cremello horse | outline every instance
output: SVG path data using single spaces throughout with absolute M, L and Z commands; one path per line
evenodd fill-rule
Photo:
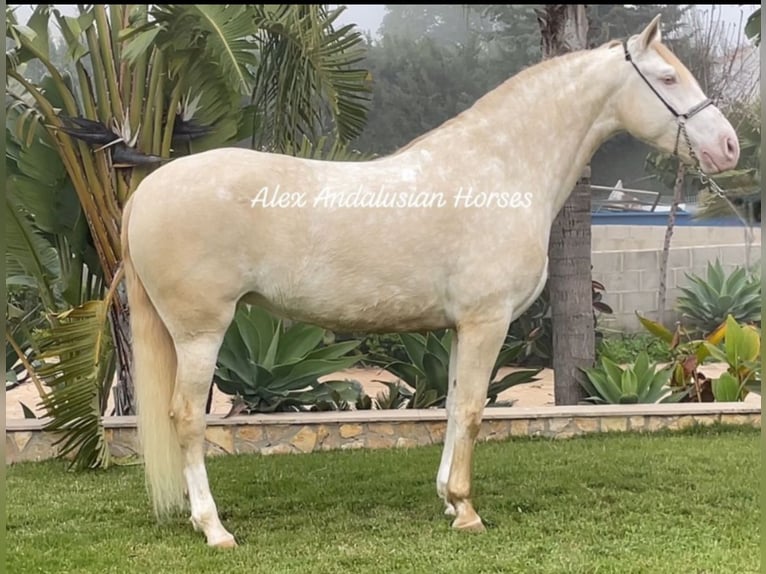
M 205 406 L 222 338 L 241 300 L 256 304 L 282 316 L 340 331 L 395 332 L 448 328 L 456 330 L 449 368 L 448 425 L 435 487 L 458 530 L 483 530 L 483 524 L 471 501 L 472 456 L 484 409 L 490 373 L 509 326 L 536 298 L 546 282 L 549 231 L 582 170 L 602 141 L 623 130 L 712 174 L 735 167 L 740 152 L 731 123 L 707 99 L 686 67 L 661 42 L 658 16 L 641 34 L 594 49 L 565 55 L 528 68 L 477 101 L 471 108 L 390 156 L 368 162 L 323 162 L 240 149 L 220 149 L 175 160 L 146 177 L 126 206 L 123 222 L 124 263 L 131 311 L 139 428 L 149 488 L 157 514 L 184 507 L 187 492 L 193 526 L 203 531 L 210 546 L 236 546 L 235 539 L 222 525 L 210 489 L 204 460 Z

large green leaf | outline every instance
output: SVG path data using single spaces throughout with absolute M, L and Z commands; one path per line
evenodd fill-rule
M 667 392 L 667 386 L 671 374 L 671 370 L 667 368 L 659 370 L 655 373 L 643 395 L 644 399 L 643 402 L 650 403 L 657 403 Z
M 659 323 L 643 317 L 636 312 L 636 315 L 642 325 L 653 335 L 670 344 L 674 336 L 669 330 Z
M 48 23 L 50 15 L 50 9 L 52 5 L 40 4 L 35 8 L 26 25 L 18 24 L 14 13 L 6 8 L 6 38 L 13 39 L 17 47 L 14 51 L 14 58 L 16 62 L 23 63 L 39 56 L 47 58 L 49 54 L 49 36 Z M 26 42 L 20 42 L 22 36 Z
M 301 388 L 322 376 L 345 369 L 358 362 L 358 358 L 352 356 L 329 360 L 316 359 L 310 360 L 305 360 L 293 365 L 285 372 L 278 367 L 274 369 L 274 374 L 279 376 L 279 379 L 274 381 L 274 388 L 281 389 L 292 387 Z
M 499 369 L 509 365 L 519 357 L 525 346 L 523 341 L 514 341 L 505 344 L 499 354 L 492 372 L 491 379 L 495 377 Z
M 246 95 L 251 89 L 253 80 L 251 70 L 247 67 L 256 65 L 256 59 L 252 43 L 249 39 L 253 31 L 253 18 L 246 5 L 190 5 L 183 7 L 191 12 L 196 11 L 199 15 L 198 21 L 199 32 L 205 35 L 205 47 L 211 57 L 216 58 L 224 77 L 229 76 L 240 92 Z
M 138 59 L 151 51 L 155 44 L 157 37 L 163 30 L 159 26 L 153 25 L 132 29 L 125 29 L 120 35 L 120 40 L 128 42 L 123 51 L 123 57 L 129 64 L 135 64 Z
M 231 91 L 244 94 L 249 93 L 253 82 L 251 67 L 256 65 L 256 45 L 253 40 L 253 35 L 256 30 L 253 11 L 249 5 L 227 5 L 170 4 L 154 6 L 151 11 L 152 22 L 137 28 L 134 34 L 126 33 L 123 37 L 139 45 L 130 49 L 127 56 L 135 60 L 138 46 L 150 45 L 149 38 L 161 49 L 168 51 L 175 59 L 173 66 L 174 71 L 185 65 L 183 59 L 189 55 L 208 62 L 221 69 L 221 76 Z M 161 32 L 154 34 L 156 27 L 161 27 Z
M 426 378 L 425 373 L 419 368 L 413 364 L 400 361 L 394 361 L 383 366 L 386 370 L 390 372 L 412 388 L 416 388 L 418 381 Z
M 95 18 L 93 11 L 86 11 L 75 17 L 62 15 L 57 9 L 54 13 L 59 24 L 59 29 L 61 30 L 67 44 L 67 54 L 72 62 L 79 62 L 89 51 L 88 47 L 81 42 L 80 38 L 87 29 L 93 25 Z
M 40 335 L 41 358 L 46 363 L 38 369 L 38 374 L 51 389 L 41 403 L 52 420 L 46 424 L 46 430 L 62 432 L 62 436 L 57 442 L 60 446 L 62 456 L 72 453 L 74 457 L 72 464 L 80 468 L 106 467 L 109 463 L 109 453 L 101 418 L 102 413 L 106 405 L 115 367 L 115 356 L 113 352 L 108 314 L 108 301 L 91 301 L 83 305 L 60 314 L 58 318 L 59 324 Z
M 423 356 L 423 368 L 426 375 L 426 379 L 428 386 L 436 391 L 439 397 L 446 397 L 449 388 L 448 381 L 448 364 L 445 364 L 437 355 L 429 353 Z
M 24 275 L 33 278 L 38 287 L 40 295 L 46 307 L 53 310 L 58 308 L 55 283 L 61 272 L 58 254 L 50 243 L 36 231 L 24 212 L 19 207 L 12 190 L 6 193 L 5 209 L 6 233 L 6 277 L 16 275 Z M 11 185 L 10 181 L 5 185 Z
M 308 360 L 315 359 L 319 359 L 330 360 L 339 358 L 349 353 L 361 345 L 361 341 L 346 341 L 344 342 L 336 343 L 317 349 L 306 354 L 304 358 Z
M 366 120 L 369 87 L 366 82 L 368 71 L 354 67 L 362 58 L 360 34 L 348 26 L 335 30 L 334 22 L 342 9 L 329 13 L 320 5 L 253 5 L 256 25 L 259 29 L 260 58 L 251 99 L 260 111 L 260 133 L 254 133 L 253 147 L 260 148 L 265 146 L 282 152 L 305 137 L 315 140 L 325 112 L 330 116 L 341 141 L 348 142 L 361 132 Z
M 594 368 L 584 369 L 585 374 L 592 385 L 592 389 L 596 393 L 591 395 L 611 404 L 618 404 L 622 395 L 621 390 L 615 382 L 604 372 Z
M 431 355 L 446 368 L 449 364 L 449 356 L 450 350 L 449 345 L 444 342 L 432 332 L 429 332 L 426 338 L 426 342 L 427 354 Z M 449 336 L 451 341 L 451 334 L 448 332 L 443 335 L 445 340 Z
M 419 369 L 423 370 L 423 357 L 427 351 L 426 342 L 427 342 L 426 337 L 418 333 L 399 333 L 399 338 L 406 352 L 413 364 Z
M 489 386 L 488 393 L 489 402 L 494 403 L 497 399 L 498 395 L 510 388 L 517 385 L 524 384 L 538 380 L 537 376 L 543 369 L 536 370 L 526 370 L 516 371 L 508 374 L 498 381 L 492 382 Z
M 621 367 L 604 355 L 601 359 L 602 366 L 608 378 L 616 384 L 619 384 L 623 377 L 624 371 Z
M 717 379 L 712 382 L 712 389 L 716 402 L 735 402 L 739 400 L 740 394 L 740 385 L 738 380 L 728 372 L 725 372 Z
M 267 389 L 269 382 L 274 378 L 270 372 L 259 365 L 250 363 L 244 359 L 240 359 L 241 363 L 238 363 L 236 369 L 230 364 L 219 362 L 215 377 L 215 381 L 219 389 L 224 393 L 230 395 L 239 395 L 246 398 L 254 396 L 260 396 L 262 390 Z M 247 369 L 240 369 L 243 364 L 247 365 Z
M 277 353 L 276 362 L 280 364 L 288 362 L 294 358 L 300 359 L 306 355 L 312 350 L 323 340 L 324 334 L 324 329 L 315 326 L 302 323 L 296 323 L 286 330 L 283 336 Z

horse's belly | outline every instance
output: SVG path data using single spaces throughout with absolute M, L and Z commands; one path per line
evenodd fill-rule
M 286 292 L 276 289 L 277 293 L 250 292 L 243 299 L 249 303 L 262 306 L 274 313 L 296 321 L 306 322 L 339 332 L 365 332 L 376 333 L 418 331 L 446 328 L 453 326 L 443 304 L 433 295 L 411 296 L 393 293 L 390 286 L 381 285 L 377 290 L 366 293 L 358 293 L 353 290 L 344 290 L 342 286 L 310 292 Z

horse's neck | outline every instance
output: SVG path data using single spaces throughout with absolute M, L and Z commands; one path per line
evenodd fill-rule
M 465 156 L 473 151 L 478 153 L 470 161 L 505 164 L 507 180 L 524 186 L 550 204 L 553 217 L 560 210 L 583 169 L 599 146 L 621 128 L 610 96 L 619 89 L 625 71 L 619 66 L 622 52 L 608 47 L 568 55 L 541 63 L 518 74 L 479 100 L 461 115 L 411 144 L 412 151 L 419 149 L 440 150 Z

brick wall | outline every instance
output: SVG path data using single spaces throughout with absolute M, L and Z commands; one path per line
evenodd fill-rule
M 659 266 L 666 227 L 656 226 L 603 226 L 592 227 L 592 252 L 593 278 L 605 284 L 604 301 L 614 309 L 614 316 L 602 315 L 600 326 L 630 333 L 644 331 L 635 315 L 636 311 L 653 319 L 657 319 L 658 303 Z M 719 258 L 728 273 L 739 265 L 754 264 L 760 261 L 761 241 L 761 228 L 754 228 L 752 242 L 748 247 L 744 229 L 740 227 L 679 227 L 674 230 L 668 262 L 666 311 L 665 322 L 671 325 L 679 317 L 673 308 L 680 293 L 679 287 L 689 285 L 685 273 L 705 275 L 707 263 Z

